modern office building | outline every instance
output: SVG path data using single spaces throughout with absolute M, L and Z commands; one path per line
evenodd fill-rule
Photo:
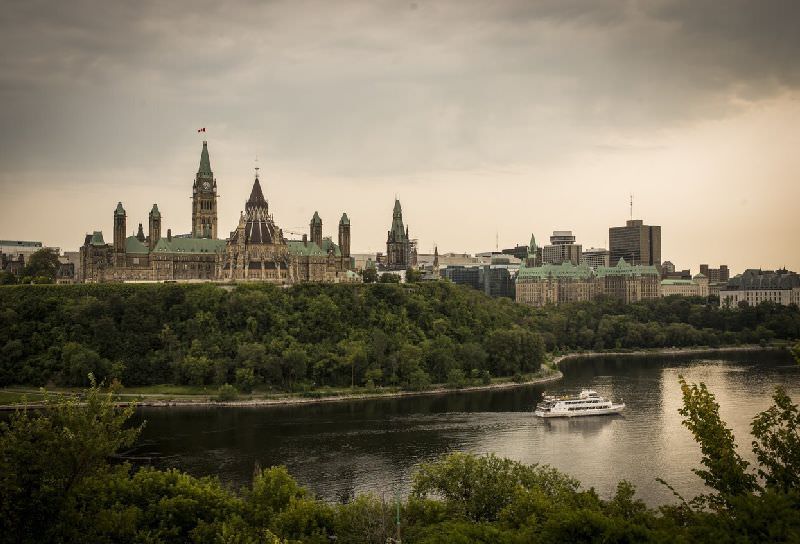
M 622 259 L 632 265 L 639 265 L 661 267 L 661 227 L 644 225 L 642 220 L 628 220 L 625 227 L 609 227 L 609 241 L 610 259 L 613 264 Z
M 706 276 L 711 284 L 712 283 L 727 282 L 730 278 L 730 272 L 727 265 L 722 265 L 717 269 L 712 269 L 706 264 L 700 264 L 700 273 Z
M 797 273 L 782 269 L 775 271 L 765 271 L 758 269 L 749 269 L 731 279 L 721 288 L 719 294 L 721 307 L 737 308 L 742 303 L 753 306 L 766 302 L 771 302 L 783 305 L 795 304 L 800 306 L 800 277 Z
M 580 264 L 588 265 L 590 268 L 595 269 L 599 267 L 606 267 L 610 266 L 610 252 L 604 248 L 589 248 L 582 251 Z
M 512 266 L 501 264 L 494 265 L 466 266 L 461 265 L 449 266 L 440 270 L 441 277 L 458 284 L 467 285 L 475 289 L 480 290 L 491 297 L 504 297 L 514 299 L 515 295 L 514 276 L 515 270 Z
M 548 264 L 560 264 L 564 262 L 569 262 L 575 265 L 580 264 L 582 246 L 575 243 L 576 239 L 571 231 L 554 231 L 550 239 L 550 245 L 542 246 L 542 262 Z

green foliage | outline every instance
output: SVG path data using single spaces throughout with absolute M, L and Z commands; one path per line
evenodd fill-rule
M 692 433 L 696 441 L 700 444 L 704 469 L 692 469 L 695 473 L 703 479 L 707 486 L 717 491 L 719 494 L 706 497 L 713 506 L 724 504 L 732 497 L 755 492 L 759 488 L 755 477 L 747 471 L 749 465 L 736 451 L 736 445 L 732 431 L 726 427 L 719 414 L 719 406 L 716 402 L 713 393 L 709 392 L 705 384 L 688 384 L 681 376 L 680 381 L 683 398 L 683 407 L 678 411 L 684 418 L 683 423 Z
M 368 284 L 377 282 L 378 276 L 376 268 L 372 267 L 367 267 L 369 268 L 364 269 L 362 273 L 362 279 L 365 284 Z
M 451 370 L 461 370 L 467 376 L 475 369 L 496 376 L 510 376 L 509 369 L 537 368 L 544 342 L 531 328 L 532 309 L 493 299 L 471 289 L 442 282 L 412 284 L 334 285 L 307 284 L 281 290 L 270 285 L 243 285 L 229 291 L 214 285 L 115 285 L 13 286 L 0 290 L 0 350 L 9 357 L 0 357 L 0 385 L 57 383 L 82 386 L 89 371 L 102 378 L 115 377 L 127 386 L 174 384 L 200 387 L 232 383 L 245 392 L 257 386 L 293 391 L 364 384 L 399 386 L 416 390 L 447 381 Z
M 405 278 L 407 283 L 416 283 L 420 281 L 424 273 L 420 270 L 412 267 L 410 267 L 406 270 L 406 274 Z
M 58 253 L 53 248 L 42 248 L 31 254 L 27 260 L 23 275 L 34 278 L 34 283 L 52 283 L 55 277 L 59 267 Z
M 114 407 L 112 392 L 104 393 L 94 383 L 81 398 L 44 395 L 44 408 L 38 411 L 19 410 L 12 415 L 9 421 L 0 422 L 0 533 L 19 542 L 36 542 L 53 541 L 52 535 L 68 526 L 70 506 L 80 492 L 82 483 L 88 479 L 105 477 L 111 470 L 106 460 L 119 449 L 132 445 L 142 427 L 123 428 L 125 423 L 133 413 L 133 406 L 120 411 Z
M 238 400 L 239 396 L 239 392 L 235 386 L 226 383 L 219 387 L 215 396 L 214 395 L 214 400 L 218 402 L 229 402 Z
M 752 443 L 753 451 L 760 466 L 758 473 L 768 487 L 785 492 L 795 489 L 800 489 L 800 412 L 782 388 L 777 388 L 773 396 L 774 405 L 755 417 L 752 423 L 752 433 L 755 439 Z
M 317 500 L 294 480 L 284 467 L 257 468 L 251 485 L 236 493 L 224 488 L 216 478 L 196 478 L 175 470 L 133 469 L 128 465 L 111 464 L 108 459 L 134 442 L 140 428 L 125 428 L 133 408 L 115 409 L 112 395 L 92 385 L 81 399 L 46 396 L 47 410 L 17 413 L 0 425 L 0 543 L 64 542 L 127 542 L 180 543 L 189 542 L 268 543 L 299 542 L 384 543 L 397 536 L 396 513 L 399 506 L 403 541 L 428 543 L 671 542 L 770 542 L 795 541 L 800 533 L 800 495 L 797 484 L 797 406 L 779 389 L 774 396 L 775 404 L 754 419 L 754 450 L 766 487 L 762 490 L 747 483 L 745 464 L 735 455 L 735 445 L 706 386 L 683 383 L 685 421 L 702 446 L 707 477 L 725 501 L 709 501 L 713 509 L 695 509 L 687 503 L 650 510 L 636 496 L 632 485 L 621 481 L 613 498 L 604 501 L 592 490 L 582 490 L 577 481 L 550 467 L 524 464 L 490 455 L 484 456 L 456 453 L 420 466 L 413 479 L 412 495 L 400 503 L 362 494 L 343 504 L 333 505 Z
M 392 273 L 382 273 L 379 278 L 379 283 L 400 283 L 401 279 L 400 275 Z

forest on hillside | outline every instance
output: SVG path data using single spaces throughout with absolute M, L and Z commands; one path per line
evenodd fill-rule
M 16 285 L 0 287 L 0 384 L 85 386 L 90 372 L 100 380 L 117 379 L 127 386 L 158 384 L 212 385 L 233 384 L 241 391 L 262 388 L 302 392 L 324 386 L 395 386 L 421 390 L 433 383 L 485 382 L 494 377 L 509 377 L 537 371 L 549 352 L 692 346 L 738 345 L 800 338 L 800 310 L 771 303 L 737 309 L 721 309 L 713 300 L 672 297 L 626 305 L 611 299 L 536 309 L 502 299 L 493 299 L 467 287 L 442 281 L 425 283 L 350 285 L 306 284 L 285 288 L 263 284 L 228 286 L 193 284 Z

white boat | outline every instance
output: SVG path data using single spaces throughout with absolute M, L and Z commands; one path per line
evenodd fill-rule
M 598 393 L 592 390 L 582 390 L 578 396 L 563 396 L 559 397 L 544 395 L 543 399 L 535 408 L 534 415 L 545 418 L 556 417 L 571 417 L 618 414 L 626 408 L 624 403 L 614 404 L 611 400 L 600 397 Z

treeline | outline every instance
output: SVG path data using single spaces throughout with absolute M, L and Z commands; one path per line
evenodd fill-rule
M 477 292 L 443 282 L 405 286 L 394 284 L 354 285 L 307 284 L 284 288 L 261 284 L 226 288 L 214 285 L 125 285 L 11 286 L 0 289 L 0 384 L 37 384 L 85 385 L 89 371 L 100 379 L 118 378 L 126 385 L 172 383 L 192 385 L 233 384 L 246 391 L 257 385 L 297 391 L 322 386 L 395 385 L 419 390 L 433 383 L 462 383 L 537 371 L 545 358 L 544 344 L 531 325 L 531 312 L 508 301 L 493 300 Z
M 773 406 L 752 419 L 754 467 L 740 457 L 731 431 L 719 417 L 719 406 L 705 386 L 682 383 L 684 423 L 701 446 L 703 468 L 693 470 L 708 485 L 709 493 L 689 500 L 681 498 L 656 510 L 647 508 L 628 482 L 620 482 L 614 496 L 605 500 L 570 477 L 548 466 L 528 465 L 496 457 L 456 453 L 435 462 L 422 465 L 414 476 L 411 495 L 398 503 L 365 494 L 343 504 L 323 503 L 297 484 L 283 467 L 256 468 L 252 484 L 236 493 L 224 488 L 216 478 L 195 478 L 175 470 L 133 469 L 129 464 L 109 463 L 115 452 L 134 444 L 139 429 L 124 425 L 134 408 L 119 411 L 113 407 L 113 398 L 92 387 L 84 396 L 84 401 L 47 399 L 48 409 L 14 414 L 9 422 L 0 422 L 0 543 L 84 542 L 107 543 L 346 543 L 382 544 L 388 542 L 438 543 L 661 542 L 796 542 L 800 529 L 800 462 L 797 455 L 800 412 L 782 390 L 775 391 Z
M 800 338 L 800 311 L 796 305 L 784 306 L 772 302 L 732 309 L 720 307 L 716 298 L 670 296 L 627 304 L 606 296 L 590 302 L 576 303 L 538 309 L 534 313 L 533 326 L 542 336 L 548 350 L 599 350 L 699 346 L 712 346 L 765 343 L 774 340 L 791 340 Z
M 703 345 L 714 346 L 800 338 L 800 310 L 770 303 L 739 309 L 721 309 L 713 300 L 672 297 L 627 305 L 611 299 L 537 309 L 490 297 L 469 288 L 443 281 L 405 285 L 391 284 L 347 285 L 307 284 L 284 288 L 262 284 L 234 286 L 161 284 L 157 285 L 116 284 L 55 286 L 9 286 L 0 288 L 0 385 L 31 384 L 85 385 L 89 371 L 100 379 L 118 379 L 128 386 L 168 383 L 202 386 L 233 384 L 242 392 L 255 387 L 305 391 L 325 386 L 397 386 L 419 390 L 433 383 L 461 384 L 486 382 L 494 376 L 515 376 L 538 370 L 547 352 Z

